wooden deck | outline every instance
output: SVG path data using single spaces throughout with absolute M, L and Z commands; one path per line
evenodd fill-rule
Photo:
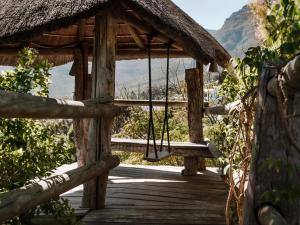
M 225 224 L 224 210 L 226 199 L 226 193 L 225 186 L 220 176 L 210 170 L 195 177 L 182 177 L 180 173 L 182 168 L 176 167 L 133 166 L 123 165 L 111 171 L 110 175 L 106 210 L 91 211 L 85 215 L 81 222 L 82 225 L 104 225 L 108 224 L 113 225 L 129 224 L 133 225 L 144 224 L 193 224 L 212 225 Z M 70 200 L 77 213 L 84 213 L 86 209 L 80 209 L 80 205 L 82 193 L 82 187 L 77 188 L 63 195 Z

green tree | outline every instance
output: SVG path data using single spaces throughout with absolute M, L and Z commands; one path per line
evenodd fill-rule
M 34 179 L 46 176 L 54 169 L 66 163 L 74 162 L 75 147 L 72 138 L 70 126 L 66 126 L 66 122 L 37 121 L 26 119 L 6 119 L 0 118 L 0 192 L 5 192 L 20 187 L 29 183 Z M 38 56 L 35 50 L 26 48 L 20 52 L 17 64 L 13 70 L 6 71 L 0 75 L 0 89 L 4 90 L 37 95 L 47 97 L 51 65 L 45 60 L 41 60 Z M 23 215 L 6 222 L 5 224 L 24 224 L 28 215 L 34 215 L 37 211 L 41 211 L 55 214 L 65 208 L 68 212 L 72 212 L 65 201 L 57 199 L 58 200 L 50 200 L 51 204 L 47 204 L 31 211 L 27 215 Z

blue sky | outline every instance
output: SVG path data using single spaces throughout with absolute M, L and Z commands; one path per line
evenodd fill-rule
M 220 29 L 223 24 L 226 18 L 227 18 L 234 12 L 240 9 L 250 1 L 248 0 L 173 0 L 176 4 L 186 12 L 192 17 L 200 24 L 204 27 L 208 29 Z

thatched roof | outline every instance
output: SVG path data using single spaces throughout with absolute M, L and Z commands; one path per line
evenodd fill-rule
M 0 64 L 4 64 L 9 65 L 14 63 L 16 56 L 15 52 L 23 46 L 29 46 L 34 47 L 47 56 L 53 62 L 58 65 L 72 60 L 72 54 L 68 50 L 78 47 L 81 41 L 88 41 L 91 48 L 93 44 L 94 24 L 94 16 L 102 11 L 112 10 L 118 18 L 117 53 L 119 59 L 144 58 L 148 55 L 143 47 L 146 42 L 145 29 L 139 28 L 127 21 L 124 21 L 119 15 L 127 14 L 132 19 L 137 21 L 137 24 L 143 24 L 150 29 L 158 31 L 164 38 L 158 37 L 154 39 L 152 44 L 155 57 L 165 57 L 164 39 L 171 39 L 175 41 L 174 47 L 172 49 L 172 55 L 177 57 L 190 56 L 205 63 L 214 62 L 223 65 L 230 59 L 230 56 L 224 48 L 204 29 L 178 7 L 170 0 L 2 0 L 0 3 Z M 65 51 L 57 51 L 62 48 Z

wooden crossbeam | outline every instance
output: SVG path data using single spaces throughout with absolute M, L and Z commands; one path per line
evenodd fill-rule
M 146 50 L 142 50 L 138 48 L 125 48 L 127 49 L 118 48 L 117 51 L 116 60 L 120 60 L 143 59 L 148 57 L 147 52 Z M 77 47 L 70 47 L 68 48 L 36 48 L 36 50 L 38 50 L 40 56 L 46 57 L 53 56 L 66 56 L 73 57 L 75 49 L 80 49 Z M 0 56 L 5 56 L 3 57 L 12 56 L 18 56 L 18 52 L 22 49 L 16 47 L 12 48 L 7 47 L 1 48 L 0 46 Z M 185 58 L 189 57 L 185 52 L 176 50 L 171 50 L 170 53 L 170 57 L 173 58 Z M 165 58 L 166 54 L 164 50 L 162 49 L 152 49 L 152 57 L 155 58 Z M 93 52 L 92 48 L 88 48 L 89 57 L 93 57 Z
M 121 11 L 117 11 L 113 14 L 116 18 L 125 22 L 131 26 L 146 33 L 146 34 L 151 33 L 153 32 L 153 28 L 150 26 L 144 23 L 135 16 L 127 12 Z M 156 38 L 166 43 L 170 41 L 170 40 L 171 39 L 163 34 L 159 33 L 157 37 L 156 35 Z M 171 45 L 180 50 L 183 48 L 175 43 Z
M 7 118 L 21 118 L 44 119 L 61 119 L 84 118 L 96 118 L 102 116 L 102 117 L 111 118 L 115 116 L 121 112 L 121 109 L 119 107 L 109 104 L 107 104 L 113 100 L 110 97 L 100 98 L 94 100 L 80 101 L 76 101 L 56 99 L 33 96 L 28 94 L 23 94 L 5 91 L 0 91 L 0 117 Z
M 143 106 L 149 106 L 149 101 L 147 100 L 131 100 L 115 99 L 114 102 L 115 105 L 122 107 L 126 107 Z M 187 107 L 187 101 L 169 101 L 168 104 L 171 107 Z M 153 106 L 158 107 L 165 107 L 166 102 L 163 100 L 153 100 Z
M 143 50 L 144 48 L 145 50 L 145 46 L 142 40 L 138 34 L 136 29 L 132 27 L 129 24 L 128 26 L 128 30 L 130 33 L 132 37 L 136 43 L 139 47 L 139 48 Z

